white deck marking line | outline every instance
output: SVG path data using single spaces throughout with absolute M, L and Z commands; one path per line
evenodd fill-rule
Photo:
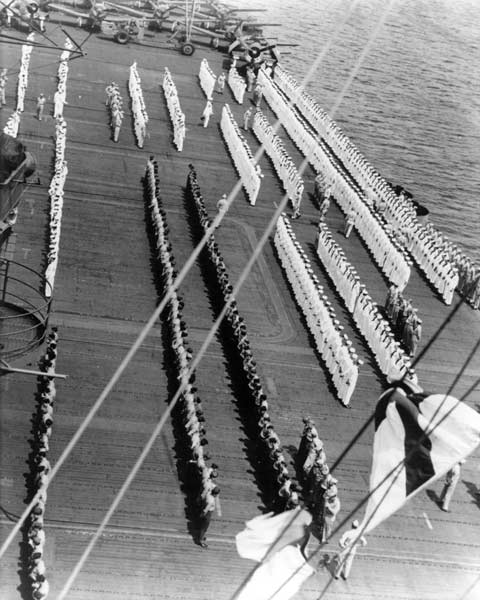
M 433 530 L 433 527 L 426 513 L 424 512 L 423 511 L 423 515 L 425 519 L 427 525 L 429 529 Z

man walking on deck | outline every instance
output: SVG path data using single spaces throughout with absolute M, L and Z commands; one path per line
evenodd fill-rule
M 220 490 L 216 485 L 210 490 L 206 490 L 201 500 L 200 513 L 198 523 L 198 533 L 197 542 L 201 547 L 205 548 L 209 547 L 206 541 L 206 533 L 210 524 L 212 515 L 215 510 L 219 511 L 218 504 L 218 497 Z
M 325 490 L 323 501 L 324 499 L 323 524 L 322 541 L 326 542 L 333 530 L 333 526 L 341 506 L 338 496 L 337 487 L 335 483 Z
M 247 92 L 251 92 L 255 83 L 256 77 L 253 68 L 249 66 L 246 71 L 247 85 Z
M 421 339 L 422 331 L 422 320 L 420 320 L 416 314 L 414 310 L 411 322 L 410 345 L 408 349 L 411 357 L 415 357 Z
M 250 119 L 252 115 L 252 109 L 250 106 L 245 112 L 243 118 L 243 126 L 245 131 L 248 131 L 250 127 Z
M 326 217 L 326 215 L 329 209 L 330 203 L 330 195 L 323 200 L 321 205 L 320 208 L 320 215 L 319 219 L 320 221 L 324 221 Z
M 261 101 L 263 97 L 263 92 L 261 84 L 257 84 L 254 89 L 253 96 L 253 101 L 256 108 L 259 108 L 260 106 Z
M 37 115 L 37 119 L 42 122 L 43 113 L 46 100 L 44 94 L 40 93 L 40 94 L 37 98 L 37 103 L 36 107 Z
M 228 204 L 227 195 L 223 194 L 219 201 L 217 203 L 217 207 L 218 213 L 221 217 L 223 220 L 223 218 L 226 213 L 228 209 Z
M 389 319 L 391 319 L 393 304 L 397 301 L 399 292 L 397 287 L 393 283 L 389 288 L 386 299 L 385 304 L 385 312 Z
M 358 530 L 359 524 L 358 520 L 354 520 L 352 523 L 352 528 L 343 534 L 339 542 L 342 549 L 336 556 L 337 564 L 334 575 L 335 579 L 338 579 L 340 575 L 346 580 L 348 578 L 357 549 L 359 543 L 363 546 L 367 546 L 367 542 L 364 536 L 359 536 Z
M 6 100 L 5 93 L 6 83 L 8 79 L 7 74 L 7 69 L 3 68 L 0 73 L 0 107 L 2 107 L 6 104 Z
M 213 108 L 211 99 L 209 98 L 207 101 L 206 105 L 202 114 L 201 119 L 203 122 L 203 126 L 205 129 L 208 125 L 210 117 L 213 113 Z
M 225 84 L 226 80 L 226 77 L 224 72 L 222 72 L 218 77 L 216 83 L 216 92 L 222 94 L 224 93 Z
M 458 482 L 460 478 L 461 470 L 461 465 L 465 463 L 465 460 L 461 460 L 461 461 L 457 463 L 447 472 L 446 477 L 445 484 L 440 497 L 440 507 L 443 511 L 450 512 L 449 505 L 454 492 Z
M 351 210 L 347 213 L 345 220 L 345 228 L 344 232 L 345 238 L 349 238 L 350 235 L 354 225 L 355 219 L 355 211 Z

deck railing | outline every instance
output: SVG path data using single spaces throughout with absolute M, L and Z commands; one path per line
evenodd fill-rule
M 0 262 L 0 358 L 8 358 L 27 353 L 42 342 L 45 336 L 51 304 L 51 291 L 48 283 L 42 275 L 29 267 L 3 258 Z M 49 297 L 45 294 L 44 290 L 50 291 Z

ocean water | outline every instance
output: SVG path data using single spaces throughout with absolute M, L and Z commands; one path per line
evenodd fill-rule
M 480 264 L 480 0 L 396 0 L 337 111 L 334 118 L 369 161 L 387 180 L 403 185 L 430 210 L 430 219 Z M 265 34 L 281 43 L 297 43 L 298 47 L 282 48 L 282 63 L 301 82 L 310 65 L 333 35 L 338 23 L 344 21 L 353 0 L 236 0 L 239 7 L 264 8 L 266 12 L 254 14 L 257 21 L 279 23 L 282 27 L 264 27 Z M 389 3 L 385 0 L 359 0 L 306 88 L 327 112 L 331 110 L 367 42 L 372 35 L 377 22 Z

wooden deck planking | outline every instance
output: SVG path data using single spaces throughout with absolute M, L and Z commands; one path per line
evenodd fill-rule
M 196 79 L 201 52 L 189 60 L 168 49 L 123 48 L 92 38 L 89 57 L 70 63 L 66 110 L 68 175 L 53 320 L 60 325 L 58 370 L 70 373 L 68 381 L 59 384 L 51 454 L 54 461 L 154 307 L 157 296 L 151 273 L 140 182 L 147 156 L 153 152 L 159 160 L 161 189 L 177 264 L 180 268 L 193 248 L 182 191 L 189 161 L 194 161 L 206 204 L 213 213 L 217 199 L 232 187 L 237 178 L 218 130 L 222 97 L 214 94 L 214 117 L 206 131 L 198 121 L 205 99 Z M 210 547 L 207 553 L 193 545 L 187 533 L 183 499 L 176 476 L 171 428 L 164 431 L 68 597 L 83 599 L 112 598 L 127 594 L 134 599 L 156 597 L 204 599 L 229 598 L 253 566 L 237 557 L 232 541 L 244 520 L 256 514 L 261 503 L 243 451 L 243 433 L 236 414 L 222 347 L 215 341 L 200 367 L 196 380 L 205 409 L 210 453 L 219 466 L 223 517 L 215 519 L 209 532 Z M 366 361 L 349 412 L 332 397 L 329 380 L 315 352 L 269 243 L 238 298 L 271 405 L 272 419 L 289 455 L 298 443 L 303 414 L 311 414 L 325 443 L 330 465 L 372 411 L 382 385 L 368 352 L 334 292 L 328 292 L 347 332 Z M 47 513 L 47 562 L 53 598 L 62 585 L 165 406 L 167 393 L 160 330 L 156 328 L 49 490 Z M 427 495 L 422 494 L 369 536 L 369 546 L 358 555 L 349 583 L 332 584 L 325 598 L 451 598 L 472 583 L 477 565 L 469 566 L 478 551 L 477 459 L 467 462 L 449 515 L 440 512 Z M 33 404 L 34 383 L 26 378 L 1 379 L 2 441 L 2 507 L 19 512 L 25 492 L 22 479 Z M 281 196 L 281 188 L 267 159 L 261 159 L 265 175 L 257 206 L 250 207 L 241 192 L 215 236 L 235 281 Z M 110 142 L 104 100 L 104 86 L 113 79 L 124 83 L 133 59 L 137 59 L 150 118 L 150 136 L 142 152 L 135 147 L 127 116 L 118 146 Z M 417 369 L 425 386 L 443 390 L 452 380 L 480 333 L 478 314 L 463 306 Z M 37 91 L 53 93 L 54 64 L 35 72 L 51 53 L 34 50 L 27 105 L 20 127 L 31 149 L 41 157 L 40 168 L 46 176 L 53 153 L 51 121 L 40 125 L 32 116 Z M 344 516 L 367 491 L 372 433 L 367 431 L 337 470 Z M 181 285 L 192 348 L 196 351 L 214 319 L 198 264 Z M 39 231 L 45 231 L 47 198 L 33 187 L 34 215 L 25 201 L 17 227 L 16 259 L 42 262 Z M 171 132 L 160 88 L 163 66 L 168 66 L 177 85 L 188 128 L 184 152 L 179 155 L 171 144 Z M 416 272 L 407 288 L 424 321 L 424 345 L 452 309 L 444 306 Z M 356 235 L 347 241 L 337 237 L 377 301 L 383 302 L 387 287 Z M 293 224 L 299 240 L 312 257 L 316 230 L 316 208 L 307 199 L 303 218 Z M 15 543 L 7 555 L 8 577 L 0 582 L 1 598 L 18 598 Z M 308 582 L 298 598 L 313 599 L 328 580 L 323 570 Z M 478 352 L 454 392 L 461 394 L 480 371 L 480 356 Z M 334 231 L 342 226 L 341 214 L 333 205 L 327 219 Z M 219 73 L 222 57 L 206 52 L 215 72 Z M 228 99 L 239 123 L 244 109 Z M 473 407 L 479 401 L 479 389 L 467 400 Z M 421 513 L 426 511 L 434 529 L 428 529 Z M 320 266 L 313 261 L 316 273 L 325 280 Z

